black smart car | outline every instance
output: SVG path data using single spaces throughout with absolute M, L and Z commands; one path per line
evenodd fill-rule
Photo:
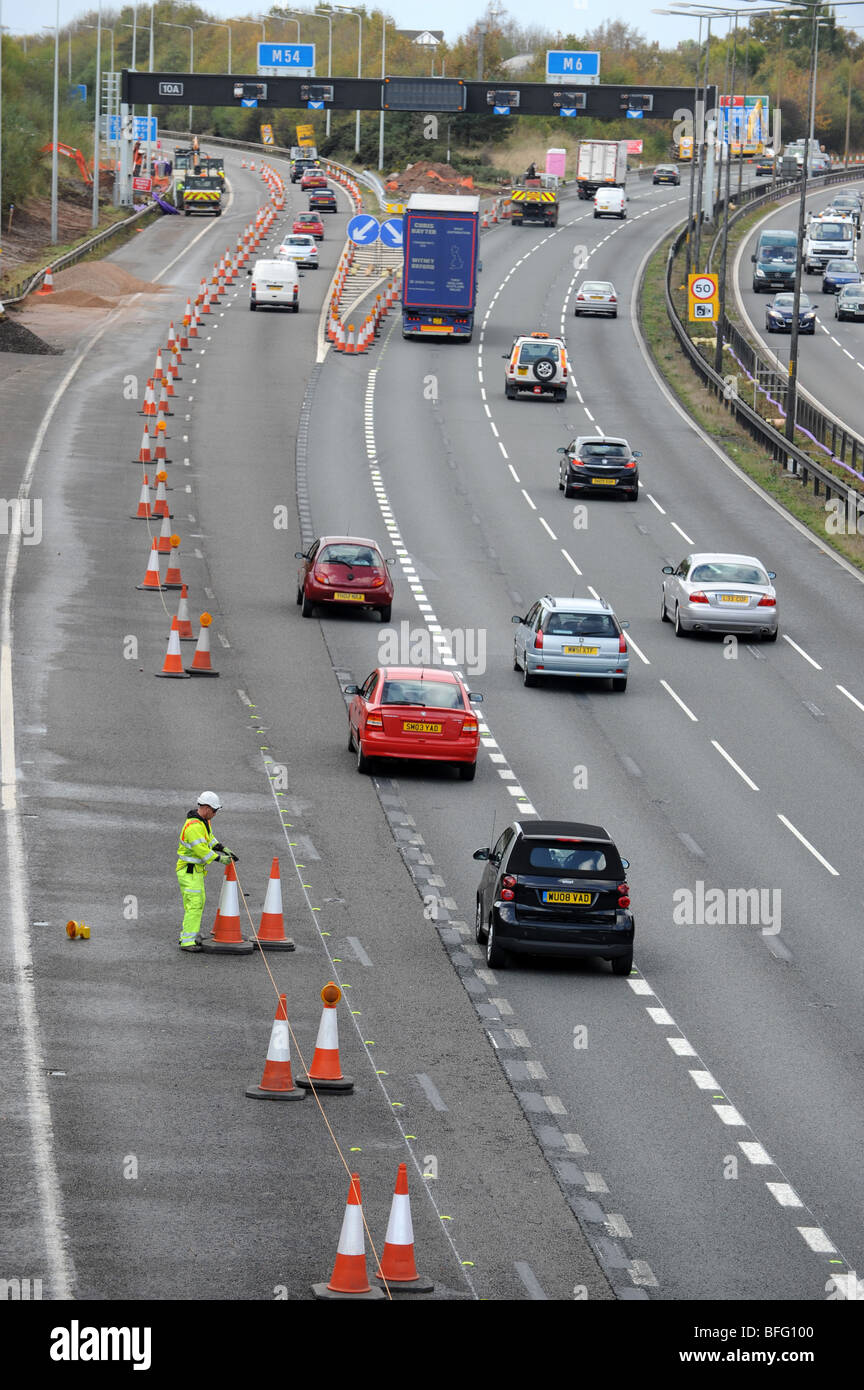
M 594 955 L 611 961 L 613 975 L 627 976 L 632 971 L 634 923 L 625 871 L 629 866 L 603 826 L 564 821 L 515 821 L 504 831 L 492 848 L 476 850 L 473 858 L 487 861 L 476 897 L 476 940 L 486 945 L 486 960 L 490 968 L 506 967 L 511 953 L 585 958 Z

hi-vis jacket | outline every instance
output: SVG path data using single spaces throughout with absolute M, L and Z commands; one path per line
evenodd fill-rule
M 178 847 L 178 873 L 184 866 L 187 873 L 206 872 L 208 864 L 223 861 L 223 854 L 214 848 L 218 841 L 206 822 L 199 818 L 196 811 L 192 810 L 188 814 L 181 831 Z

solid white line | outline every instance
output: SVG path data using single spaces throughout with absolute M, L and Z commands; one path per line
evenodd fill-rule
M 674 521 L 670 523 L 675 530 L 683 537 L 688 544 L 693 545 L 695 542 L 677 524 Z
M 575 572 L 577 575 L 582 576 L 582 571 L 568 553 L 567 550 L 562 548 L 561 552 L 567 562 Z
M 674 691 L 665 680 L 661 679 L 660 684 L 671 696 L 693 722 L 698 722 L 698 717 L 694 714 Z
M 755 791 L 759 791 L 758 787 L 728 753 L 717 741 L 712 739 L 711 741 L 712 745 L 750 788 Z
M 651 664 L 650 660 L 645 656 L 632 637 L 629 632 L 625 634 L 628 645 L 632 648 L 643 663 L 647 665 Z
M 839 876 L 839 872 L 830 864 L 800 832 L 783 814 L 777 813 L 778 817 L 781 821 L 826 869 L 834 876 Z
M 525 489 L 523 487 L 522 493 L 526 501 L 532 509 L 536 511 L 536 506 L 535 504 Z
M 822 666 L 811 657 L 796 643 L 785 633 L 782 633 L 784 640 L 817 670 L 823 670 Z
M 847 698 L 861 710 L 864 711 L 864 705 L 845 688 L 837 683 L 836 688 Z

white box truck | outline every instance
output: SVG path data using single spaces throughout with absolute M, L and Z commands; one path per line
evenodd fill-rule
M 598 188 L 615 186 L 623 188 L 626 182 L 627 168 L 627 141 L 601 140 L 583 140 L 578 143 L 576 177 L 579 199 L 593 198 Z

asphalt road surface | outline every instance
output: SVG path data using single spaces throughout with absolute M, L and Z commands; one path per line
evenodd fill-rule
M 229 157 L 234 202 L 218 222 L 167 218 L 111 259 L 170 288 L 110 314 L 70 319 L 65 356 L 1 363 L 2 487 L 13 498 L 26 472 L 42 505 L 42 543 L 22 545 L 4 632 L 3 800 L 10 910 L 5 919 L 2 1111 L 7 1115 L 7 1258 L 22 1277 L 42 1277 L 47 1298 L 301 1300 L 331 1272 L 351 1168 L 360 1174 L 367 1222 L 380 1251 L 398 1162 L 408 1162 L 418 1263 L 442 1299 L 817 1300 L 854 1285 L 862 1254 L 858 836 L 851 816 L 864 741 L 860 582 L 732 468 L 667 401 L 640 349 L 633 293 L 642 259 L 686 210 L 686 191 L 633 184 L 626 222 L 605 222 L 568 196 L 556 231 L 500 226 L 485 234 L 477 332 L 471 346 L 404 343 L 394 314 L 368 356 L 313 362 L 327 270 L 303 276 L 300 314 L 248 313 L 243 279 L 211 318 L 199 351 L 188 354 L 169 432 L 171 503 L 193 615 L 210 610 L 219 680 L 149 683 L 162 664 L 175 596 L 139 593 L 150 543 L 135 511 L 141 392 L 168 322 L 263 200 L 260 181 Z M 490 972 L 472 935 L 478 867 L 470 857 L 517 814 L 600 821 L 631 862 L 637 969 L 619 980 L 601 963 L 530 962 Z M 432 641 L 444 628 L 483 704 L 483 750 L 475 783 L 414 766 L 359 776 L 347 748 L 344 686 L 367 675 L 390 642 Z M 205 785 L 224 797 L 217 832 L 240 856 L 238 871 L 256 925 L 273 854 L 279 854 L 292 955 L 236 959 L 179 955 L 175 847 L 185 811 Z M 597 592 L 632 624 L 631 682 L 622 696 L 597 685 L 525 689 L 513 668 L 511 619 L 541 594 Z M 676 637 L 659 619 L 660 569 L 698 547 L 754 553 L 778 573 L 782 637 L 775 645 Z M 366 617 L 303 620 L 294 602 L 297 548 L 313 534 L 344 530 L 377 537 L 396 560 L 397 592 L 389 629 Z M 309 1059 L 328 978 L 343 985 L 339 1040 L 356 1093 L 317 1104 L 254 1105 L 243 1092 L 260 1078 L 278 989 L 285 991 L 296 1044 Z M 557 446 L 598 427 L 643 450 L 640 503 L 592 499 L 579 514 L 557 489 Z M 504 399 L 502 358 L 516 333 L 564 328 L 574 377 L 566 404 Z M 760 889 L 766 912 L 748 925 L 676 924 L 675 894 Z M 584 275 L 615 279 L 621 308 L 617 321 L 573 319 L 572 295 Z M 323 242 L 323 266 L 336 266 L 347 209 L 343 196 Z M 66 939 L 68 917 L 91 924 L 90 942 Z M 219 878 L 211 874 L 205 923 L 212 920 Z

